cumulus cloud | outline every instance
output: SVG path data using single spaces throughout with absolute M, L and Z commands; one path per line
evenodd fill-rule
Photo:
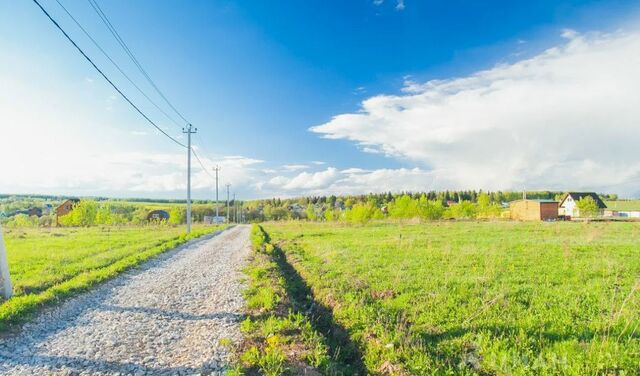
M 283 165 L 282 168 L 288 171 L 294 171 L 303 170 L 309 168 L 309 166 L 301 164 L 286 164 L 288 165 Z
M 267 196 L 269 192 L 277 192 L 281 195 L 295 196 L 300 195 L 326 195 L 361 194 L 373 192 L 402 191 L 420 191 L 432 189 L 433 173 L 419 168 L 408 169 L 404 168 L 396 169 L 384 169 L 368 170 L 357 168 L 352 168 L 340 170 L 334 167 L 329 167 L 324 170 L 315 172 L 302 172 L 292 177 L 280 176 L 273 177 L 266 183 L 259 187 Z
M 505 64 L 464 77 L 418 83 L 407 81 L 400 95 L 376 95 L 364 101 L 359 112 L 336 115 L 328 122 L 310 129 L 328 139 L 345 139 L 353 141 L 368 152 L 376 152 L 417 163 L 429 170 L 434 188 L 535 189 L 589 189 L 639 195 L 637 184 L 640 180 L 640 156 L 637 152 L 640 135 L 640 68 L 640 33 L 632 32 L 609 34 L 580 34 L 566 29 L 562 34 L 567 41 L 536 56 L 510 64 Z

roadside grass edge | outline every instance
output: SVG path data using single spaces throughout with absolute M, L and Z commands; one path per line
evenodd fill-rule
M 64 300 L 88 290 L 98 284 L 114 277 L 158 255 L 199 237 L 221 230 L 217 228 L 204 229 L 187 234 L 182 234 L 161 244 L 149 248 L 139 253 L 121 259 L 107 266 L 82 273 L 63 282 L 57 284 L 39 293 L 17 296 L 5 301 L 0 304 L 0 332 L 6 332 L 21 324 L 25 323 L 46 307 L 60 303 Z
M 315 302 L 308 299 L 308 288 L 298 274 L 291 275 L 293 269 L 286 261 L 286 257 L 279 247 L 271 243 L 269 235 L 260 225 L 254 224 L 251 231 L 251 241 L 254 252 L 249 264 L 244 271 L 248 278 L 248 287 L 243 291 L 247 304 L 247 317 L 241 324 L 241 330 L 245 335 L 244 342 L 237 348 L 235 365 L 227 375 L 249 375 L 260 374 L 268 376 L 287 374 L 357 374 L 349 363 L 345 363 L 339 348 L 334 347 L 335 340 L 331 337 L 333 328 L 318 326 L 317 316 L 320 312 L 314 308 Z

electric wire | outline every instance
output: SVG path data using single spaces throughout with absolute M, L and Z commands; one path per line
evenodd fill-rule
M 56 0 L 57 3 L 74 22 L 93 43 L 102 53 L 117 69 L 149 102 L 157 109 L 169 120 L 179 127 L 183 126 L 179 123 L 165 111 L 148 96 L 121 68 L 107 53 L 99 44 L 77 20 L 59 0 Z
M 93 61 L 78 45 L 57 22 L 44 8 L 39 2 L 38 0 L 33 0 L 34 2 L 55 26 L 80 53 L 121 96 L 151 125 L 171 140 L 182 147 L 186 148 L 188 147 L 170 135 L 166 132 L 154 122 L 131 101 L 107 76 Z
M 102 10 L 96 0 L 88 0 L 89 3 L 107 27 L 113 36 L 115 38 L 149 83 L 178 116 L 187 123 L 190 123 L 175 107 L 167 98 L 151 78 L 130 49 L 129 48 L 106 15 Z
M 196 151 L 192 146 L 191 150 L 194 156 L 202 168 L 208 176 L 214 180 L 215 180 L 215 178 L 204 165 L 203 163 L 196 152 Z
M 113 36 L 149 83 L 178 116 L 187 123 L 190 123 L 173 105 L 155 83 L 144 68 L 123 39 L 102 9 L 101 8 L 96 0 L 88 0 L 88 2 Z M 192 146 L 192 151 L 198 162 L 204 171 L 213 179 L 214 178 L 201 160 L 193 147 Z M 196 133 L 197 137 L 201 140 L 201 146 L 206 154 L 209 154 L 204 145 L 204 141 L 200 135 Z

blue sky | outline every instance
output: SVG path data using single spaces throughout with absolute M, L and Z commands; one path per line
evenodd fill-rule
M 430 116 L 446 111 L 430 102 L 411 107 L 418 94 L 433 97 L 433 83 L 467 77 L 501 66 L 513 66 L 528 59 L 552 59 L 543 55 L 549 48 L 560 47 L 568 57 L 581 39 L 594 54 L 600 45 L 633 38 L 640 8 L 636 1 L 391 1 L 239 1 L 156 1 L 98 1 L 145 69 L 173 103 L 200 130 L 195 142 L 207 165 L 222 164 L 222 181 L 231 183 L 244 198 L 324 193 L 357 193 L 380 190 L 473 189 L 563 189 L 580 188 L 636 194 L 637 160 L 592 160 L 603 167 L 618 166 L 604 179 L 584 178 L 595 171 L 585 153 L 577 149 L 546 161 L 549 166 L 529 175 L 521 166 L 538 164 L 537 154 L 505 154 L 499 158 L 522 159 L 519 166 L 477 165 L 477 156 L 458 150 L 470 140 L 449 138 L 436 145 L 412 135 L 443 131 L 422 123 L 422 117 L 384 116 L 383 125 L 364 103 L 373 98 L 407 101 L 401 106 L 417 113 L 428 107 Z M 0 107 L 0 125 L 5 135 L 0 152 L 8 179 L 0 183 L 2 192 L 165 197 L 182 197 L 181 151 L 153 130 L 116 95 L 31 2 L 0 2 Z M 90 43 L 54 1 L 42 0 L 43 5 L 114 80 L 156 121 L 166 126 L 170 134 L 180 136 L 179 130 L 143 99 Z M 60 0 L 117 62 L 149 93 L 154 95 L 86 1 Z M 456 172 L 503 169 L 512 179 L 461 178 Z M 210 198 L 210 179 L 196 167 L 196 197 Z M 636 136 L 624 117 L 615 136 Z M 356 122 L 332 121 L 339 115 L 356 115 L 369 114 Z M 7 165 L 31 143 L 34 156 L 25 156 Z M 584 170 L 567 181 L 562 169 L 578 170 Z M 520 127 L 504 131 L 517 138 Z M 454 130 L 448 117 L 438 122 Z M 579 119 L 572 118 L 553 126 L 560 127 Z M 558 107 L 575 108 L 558 100 Z M 505 115 L 521 118 L 516 110 Z M 477 85 L 495 85 L 486 79 Z M 609 54 L 627 49 L 623 45 Z M 396 140 L 394 129 L 402 129 Z M 431 81 L 430 89 L 420 85 Z

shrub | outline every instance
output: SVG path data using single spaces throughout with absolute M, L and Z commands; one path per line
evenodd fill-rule
M 421 219 L 430 220 L 436 220 L 442 218 L 445 209 L 440 201 L 430 201 L 423 195 L 420 199 L 418 205 L 418 213 Z
M 324 219 L 327 221 L 332 221 L 336 220 L 336 215 L 335 211 L 331 208 L 327 208 L 329 209 L 326 209 L 323 215 L 324 215 Z
M 93 200 L 82 200 L 74 204 L 72 211 L 67 214 L 59 218 L 59 223 L 64 226 L 88 226 L 95 225 L 98 211 L 98 204 Z
M 31 217 L 25 214 L 17 214 L 9 219 L 5 224 L 6 227 L 34 227 L 38 226 L 38 217 L 32 216 Z
M 318 215 L 316 213 L 314 205 L 310 204 L 309 204 L 306 209 L 305 212 L 307 219 L 311 221 L 315 221 L 318 219 Z
M 419 216 L 418 207 L 418 201 L 411 198 L 412 197 L 406 194 L 396 198 L 393 202 L 389 204 L 389 215 L 391 218 L 404 219 L 414 218 Z
M 453 205 L 446 209 L 444 215 L 448 218 L 463 219 L 467 219 L 476 218 L 478 211 L 477 206 L 471 202 L 466 200 L 454 205 Z
M 368 222 L 372 219 L 383 219 L 383 213 L 376 206 L 371 203 L 367 203 L 365 204 L 356 204 L 351 207 L 351 209 L 346 212 L 346 219 L 348 222 L 364 224 Z
M 481 217 L 488 218 L 496 218 L 501 216 L 502 209 L 499 205 L 495 203 L 491 203 L 489 195 L 486 193 L 482 193 L 478 196 L 477 203 L 477 215 Z
M 175 206 L 173 207 L 172 207 L 169 213 L 169 223 L 173 224 L 178 225 L 186 223 L 186 208 Z

